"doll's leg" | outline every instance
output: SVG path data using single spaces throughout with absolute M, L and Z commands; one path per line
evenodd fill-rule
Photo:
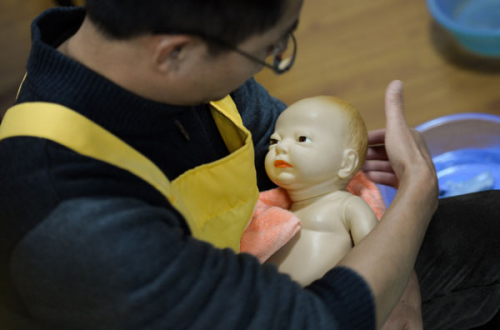
M 450 198 L 442 199 L 427 232 L 415 266 L 421 288 L 425 329 L 470 329 L 486 323 L 496 315 L 500 308 L 500 191 L 489 191 Z

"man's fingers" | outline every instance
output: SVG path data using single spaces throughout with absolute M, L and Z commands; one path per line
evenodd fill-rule
M 373 145 L 383 145 L 385 142 L 385 136 L 386 130 L 384 129 L 379 129 L 377 130 L 369 131 L 368 134 L 368 143 L 370 146 Z
M 386 151 L 385 146 L 376 146 L 372 147 L 369 147 L 367 151 L 366 160 L 366 161 L 375 160 L 388 160 L 387 152 Z
M 406 121 L 404 117 L 403 110 L 403 84 L 400 80 L 395 80 L 390 83 L 387 88 L 385 101 L 386 103 L 385 109 L 387 122 L 387 127 L 399 127 L 403 125 L 406 126 Z
M 390 163 L 391 162 L 385 161 L 384 161 L 373 160 L 365 162 L 365 163 L 362 168 L 363 171 L 366 172 L 372 171 L 381 172 L 394 173 L 394 171 Z
M 389 186 L 393 187 L 397 189 L 399 185 L 399 183 L 398 179 L 396 175 L 392 173 L 382 172 L 367 172 L 365 173 L 368 178 L 375 183 Z

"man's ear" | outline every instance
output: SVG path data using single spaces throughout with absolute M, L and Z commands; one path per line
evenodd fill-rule
M 179 64 L 185 56 L 187 46 L 193 43 L 193 37 L 185 35 L 162 35 L 157 37 L 154 43 L 154 48 L 152 60 L 154 67 L 161 72 L 166 72 L 177 68 Z
M 338 178 L 343 179 L 347 178 L 353 174 L 359 162 L 359 156 L 357 151 L 353 149 L 345 149 L 343 155 L 343 159 L 341 164 L 341 168 L 338 173 Z

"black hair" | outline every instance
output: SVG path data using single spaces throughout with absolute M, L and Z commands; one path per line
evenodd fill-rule
M 237 45 L 254 35 L 261 34 L 273 27 L 283 15 L 286 0 L 86 0 L 85 5 L 88 17 L 104 34 L 111 38 L 120 39 L 127 39 L 132 37 L 156 32 L 194 34 L 218 39 L 228 44 Z

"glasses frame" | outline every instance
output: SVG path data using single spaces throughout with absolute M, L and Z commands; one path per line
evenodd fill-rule
M 282 61 L 282 55 L 285 50 L 290 46 L 288 44 L 283 51 L 279 52 L 273 51 L 273 63 L 272 65 L 248 53 L 241 50 L 236 47 L 231 45 L 231 49 L 236 52 L 246 57 L 251 60 L 260 64 L 272 70 L 275 74 L 279 75 L 284 73 L 290 70 L 294 64 L 296 56 L 297 50 L 297 44 L 296 39 L 293 32 L 289 32 L 286 36 L 286 38 L 291 38 L 293 51 L 289 63 L 283 68 L 279 68 Z M 274 47 L 276 48 L 279 47 L 277 43 Z
M 288 64 L 284 68 L 280 68 L 280 65 L 283 59 L 281 57 L 283 53 L 289 46 L 288 44 L 282 52 L 276 52 L 276 48 L 280 46 L 278 45 L 282 40 L 273 46 L 275 48 L 273 51 L 273 63 L 272 65 L 260 59 L 255 56 L 244 51 L 240 49 L 236 46 L 230 43 L 218 38 L 207 35 L 203 33 L 197 32 L 188 32 L 156 31 L 152 34 L 184 34 L 196 36 L 229 49 L 238 53 L 243 56 L 272 70 L 275 74 L 279 75 L 284 73 L 290 70 L 294 64 L 296 56 L 297 50 L 297 43 L 293 31 L 288 32 L 285 37 L 291 39 L 292 43 L 293 51 Z

